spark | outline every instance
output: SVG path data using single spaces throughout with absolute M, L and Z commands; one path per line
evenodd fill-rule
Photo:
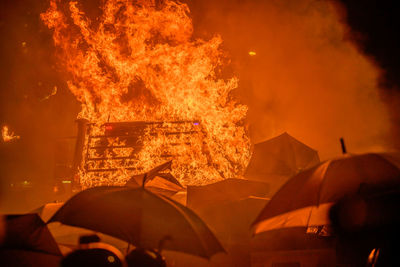
M 48 95 L 41 99 L 41 101 L 47 100 L 52 96 L 53 96 L 57 94 L 57 86 L 54 86 L 52 91 L 50 95 Z

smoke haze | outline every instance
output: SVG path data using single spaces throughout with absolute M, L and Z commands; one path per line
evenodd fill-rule
M 359 52 L 349 37 L 349 30 L 343 23 L 341 8 L 328 1 L 300 0 L 302 1 L 285 0 L 281 1 L 189 1 L 194 19 L 195 28 L 199 35 L 221 34 L 226 47 L 233 59 L 233 63 L 240 80 L 239 97 L 250 107 L 248 117 L 253 142 L 262 141 L 286 131 L 307 144 L 318 150 L 323 159 L 340 154 L 339 138 L 344 136 L 349 151 L 353 153 L 384 150 L 391 146 L 390 120 L 387 108 L 381 100 L 378 84 L 380 70 L 372 61 Z M 248 51 L 256 51 L 256 56 L 250 57 Z

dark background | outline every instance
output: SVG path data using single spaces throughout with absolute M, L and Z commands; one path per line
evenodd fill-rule
M 0 0 L 0 100 L 0 125 L 10 125 L 10 130 L 21 136 L 19 140 L 9 143 L 0 142 L 0 175 L 3 199 L 3 206 L 24 199 L 32 206 L 51 199 L 45 192 L 51 191 L 55 149 L 54 144 L 58 138 L 72 136 L 76 133 L 74 120 L 80 108 L 79 104 L 68 90 L 66 84 L 67 75 L 57 61 L 50 31 L 40 21 L 39 14 L 47 9 L 49 1 L 39 0 Z M 387 103 L 391 111 L 392 129 L 395 137 L 399 135 L 398 127 L 400 119 L 400 106 L 394 97 L 399 93 L 400 77 L 399 11 L 395 1 L 363 0 L 336 0 L 342 5 L 343 21 L 349 25 L 349 32 L 347 37 L 355 43 L 357 47 L 383 69 L 380 79 L 381 98 L 390 99 Z M 212 7 L 222 13 L 234 8 L 238 9 L 247 2 L 261 3 L 265 0 L 232 0 L 214 1 L 188 0 L 194 21 L 195 31 L 198 23 L 202 23 L 203 13 Z M 29 197 L 14 187 L 25 180 L 33 184 L 35 189 L 31 193 L 35 197 Z M 99 1 L 84 1 L 87 10 L 96 11 Z M 49 97 L 55 86 L 58 94 Z M 15 191 L 17 197 L 4 197 Z M 239 56 L 235 57 L 235 52 L 231 50 L 235 60 L 241 60 Z M 213 29 L 207 29 L 211 36 Z M 250 42 L 247 47 L 252 47 Z M 399 143 L 393 145 L 398 147 Z
M 400 53 L 399 49 L 400 41 L 400 30 L 399 6 L 397 1 L 388 1 L 368 0 L 364 1 L 350 0 L 339 0 L 344 5 L 346 14 L 345 21 L 349 26 L 352 32 L 351 37 L 358 48 L 373 59 L 382 68 L 384 72 L 380 80 L 380 85 L 383 93 L 383 97 L 392 99 L 398 94 L 400 86 Z M 395 99 L 389 102 L 390 109 L 392 110 L 392 118 L 394 125 L 394 135 L 396 140 L 396 146 L 399 147 L 400 138 L 398 138 L 400 132 L 397 127 L 400 122 L 400 101 Z

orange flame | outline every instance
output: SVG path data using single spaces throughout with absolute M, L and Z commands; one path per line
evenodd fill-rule
M 4 125 L 2 128 L 2 137 L 4 142 L 9 142 L 13 140 L 16 140 L 20 138 L 21 137 L 16 135 L 12 132 L 10 132 L 8 126 Z
M 143 148 L 139 153 L 141 169 L 148 170 L 163 162 L 161 155 L 167 151 L 180 156 L 173 161 L 172 174 L 184 184 L 202 184 L 225 178 L 240 176 L 247 165 L 250 155 L 249 149 L 250 143 L 243 121 L 248 108 L 234 101 L 229 93 L 237 87 L 237 78 L 222 79 L 219 70 L 227 62 L 220 48 L 222 41 L 219 35 L 207 41 L 193 38 L 193 27 L 187 5 L 168 0 L 162 2 L 151 0 L 144 1 L 112 0 L 103 1 L 102 15 L 95 20 L 90 20 L 80 8 L 78 2 L 71 2 L 67 5 L 62 5 L 60 1 L 51 0 L 49 9 L 40 16 L 47 26 L 54 31 L 53 37 L 55 45 L 60 49 L 60 56 L 72 78 L 67 82 L 70 90 L 82 104 L 82 109 L 78 117 L 87 119 L 95 124 L 91 129 L 98 134 L 104 134 L 104 127 L 100 126 L 108 121 L 116 122 L 131 121 L 199 121 L 202 129 L 199 133 L 191 136 L 189 142 L 178 136 L 174 137 L 167 136 L 161 132 L 156 135 L 145 134 L 143 138 Z M 81 168 L 81 181 L 84 187 L 88 187 L 103 184 L 123 184 L 133 173 L 125 168 L 126 162 L 105 161 L 99 165 L 117 168 L 117 172 L 103 176 L 91 174 Z M 128 149 L 106 151 L 103 157 L 110 157 L 116 153 L 124 156 L 132 155 L 133 151 Z M 181 145 L 170 146 L 167 144 L 175 141 Z M 116 145 L 124 142 L 108 140 Z M 87 152 L 93 156 L 97 152 Z

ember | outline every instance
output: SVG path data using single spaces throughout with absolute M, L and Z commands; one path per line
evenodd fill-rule
M 4 142 L 9 142 L 13 140 L 16 140 L 20 138 L 21 137 L 16 135 L 12 132 L 10 132 L 8 126 L 4 125 L 2 128 L 2 137 Z
M 111 0 L 105 1 L 102 7 L 102 15 L 96 20 L 90 20 L 84 13 L 77 2 L 71 2 L 67 5 L 61 5 L 57 0 L 51 0 L 49 9 L 40 16 L 48 27 L 54 30 L 53 38 L 55 44 L 60 50 L 60 56 L 71 76 L 68 86 L 71 91 L 83 105 L 79 117 L 90 121 L 90 133 L 95 136 L 104 136 L 115 126 L 107 122 L 154 122 L 162 126 L 154 133 L 154 127 L 145 128 L 137 141 L 140 145 L 140 150 L 128 145 L 129 140 L 120 138 L 104 138 L 100 140 L 86 140 L 86 147 L 98 146 L 106 142 L 107 148 L 101 151 L 94 149 L 84 151 L 84 157 L 101 159 L 80 170 L 82 187 L 88 187 L 104 184 L 124 184 L 132 174 L 155 167 L 165 161 L 165 155 L 173 156 L 172 174 L 184 184 L 203 184 L 222 179 L 240 176 L 247 165 L 250 155 L 250 142 L 243 123 L 247 110 L 246 106 L 236 103 L 229 94 L 237 87 L 237 78 L 222 79 L 220 69 L 228 62 L 220 48 L 222 41 L 219 35 L 207 41 L 193 38 L 193 28 L 187 5 L 168 0 L 161 3 L 152 0 L 132 2 Z M 93 169 L 102 168 L 118 170 L 106 173 L 88 172 L 89 167 Z M 132 157 L 139 159 L 134 162 L 135 169 L 128 169 L 132 164 Z M 171 132 L 181 133 L 194 132 L 190 134 L 167 134 Z M 111 161 L 111 157 L 121 159 Z

